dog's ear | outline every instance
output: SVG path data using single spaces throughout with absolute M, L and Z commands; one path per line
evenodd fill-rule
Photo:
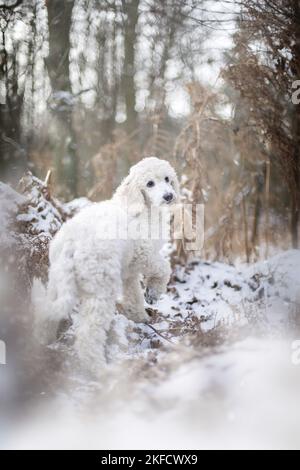
M 173 180 L 173 187 L 176 193 L 177 199 L 178 202 L 180 198 L 180 186 L 178 178 L 175 172 Z
M 129 174 L 123 181 L 117 190 L 114 197 L 122 200 L 122 204 L 128 207 L 128 209 L 133 215 L 137 216 L 143 212 L 148 204 L 145 192 L 143 190 L 140 186 L 138 175 L 135 175 L 135 172 L 131 170 Z

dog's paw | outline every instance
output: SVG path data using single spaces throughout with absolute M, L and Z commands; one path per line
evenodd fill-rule
M 144 311 L 140 312 L 133 314 L 130 315 L 130 319 L 137 323 L 146 323 L 150 322 L 151 318 L 147 311 Z
M 158 302 L 160 296 L 159 295 L 155 289 L 148 287 L 147 286 L 145 293 L 145 298 L 146 302 L 150 305 L 152 305 Z

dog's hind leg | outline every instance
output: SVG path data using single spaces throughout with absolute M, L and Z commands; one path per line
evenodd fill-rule
M 100 376 L 107 363 L 105 349 L 106 348 L 107 336 L 115 311 L 115 303 L 114 299 L 103 299 L 96 297 L 86 296 L 81 298 L 78 315 L 74 316 L 74 327 L 75 339 L 74 348 L 79 360 L 81 369 L 90 372 L 96 378 Z
M 88 247 L 87 253 L 82 250 L 77 255 L 76 261 L 77 281 L 79 296 L 79 302 L 78 313 L 72 316 L 75 341 L 74 348 L 80 364 L 81 368 L 85 369 L 93 374 L 96 379 L 100 377 L 107 363 L 105 351 L 107 340 L 107 334 L 109 330 L 116 311 L 116 303 L 122 289 L 121 278 L 121 248 L 113 241 L 98 241 L 96 238 Z M 98 245 L 100 243 L 101 251 Z

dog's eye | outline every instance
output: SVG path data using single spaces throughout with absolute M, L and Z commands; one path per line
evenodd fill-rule
M 166 177 L 165 180 L 168 184 L 170 180 L 169 181 L 169 177 Z
M 150 188 L 154 186 L 155 186 L 155 185 L 154 181 L 150 181 L 147 183 L 147 187 Z

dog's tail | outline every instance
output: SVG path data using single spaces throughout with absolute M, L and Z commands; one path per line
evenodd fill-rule
M 73 259 L 74 253 L 73 245 L 71 240 L 67 240 L 59 234 L 51 243 L 49 257 L 50 261 L 49 278 L 46 292 L 44 305 L 40 309 L 36 324 L 36 329 L 39 341 L 45 344 L 50 344 L 56 341 L 59 326 L 62 320 L 67 320 L 70 316 L 77 302 L 77 293 Z

